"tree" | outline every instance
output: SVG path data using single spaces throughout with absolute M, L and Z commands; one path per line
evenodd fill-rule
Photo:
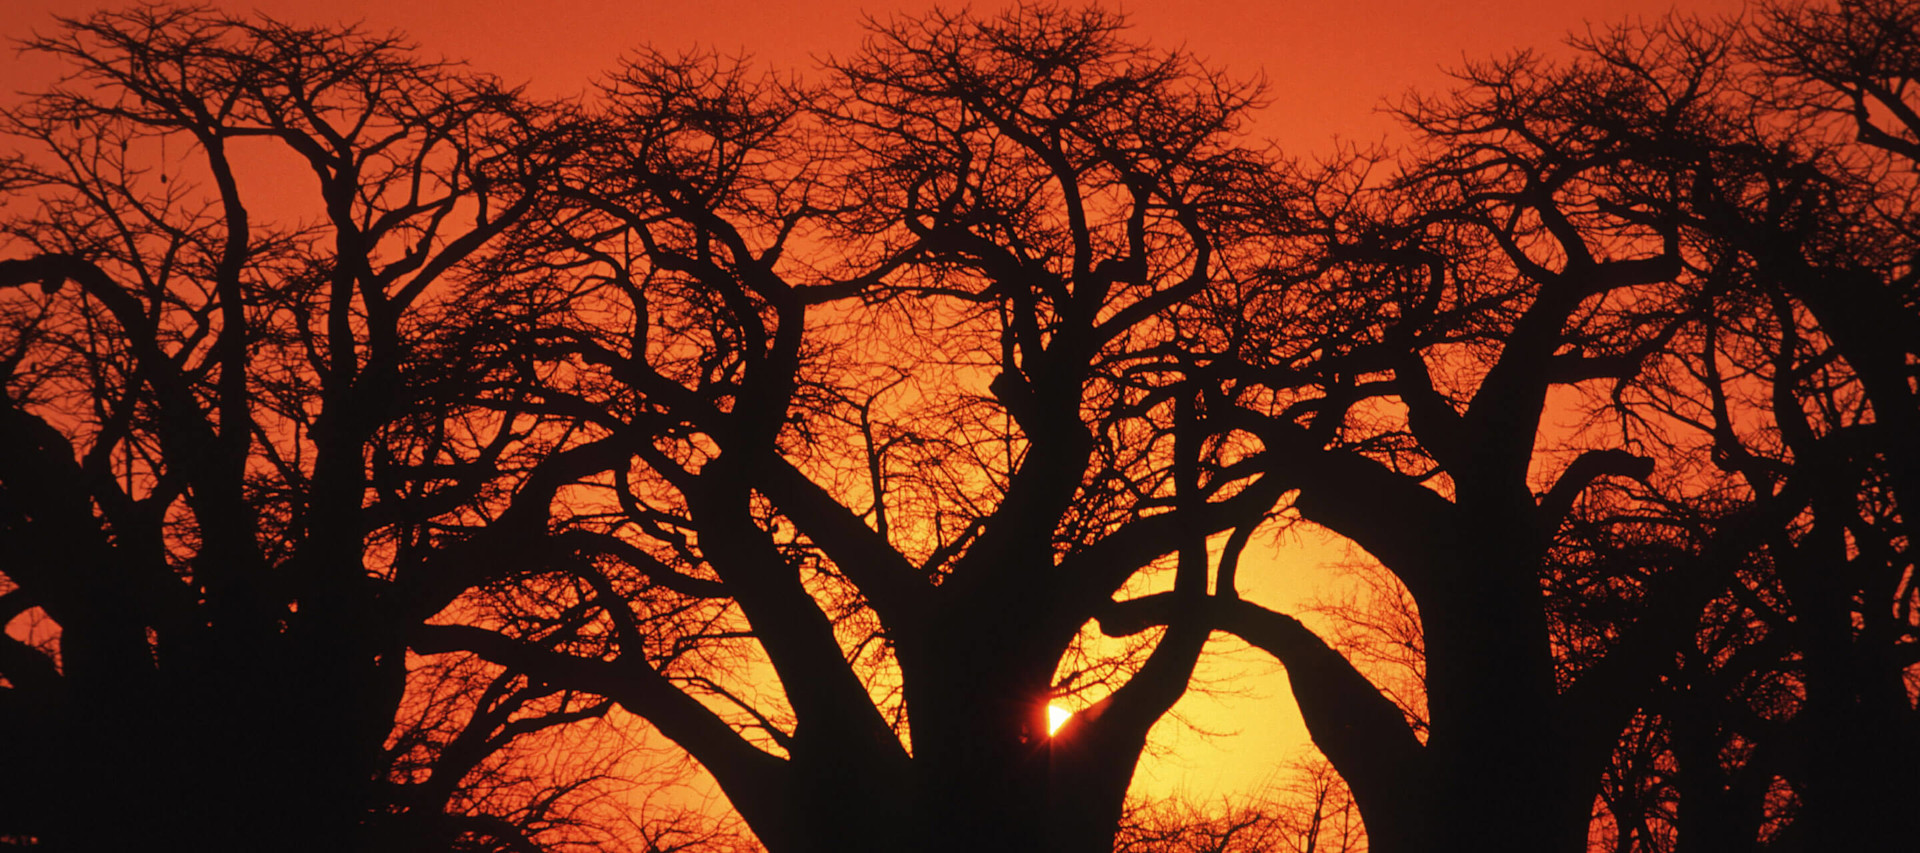
M 1846 2 L 1832 6 L 1786 5 L 1768 8 L 1747 50 L 1762 70 L 1788 82 L 1769 105 L 1799 120 L 1788 131 L 1808 138 L 1850 141 L 1808 148 L 1772 185 L 1783 188 L 1765 203 L 1732 208 L 1727 199 L 1707 210 L 1708 220 L 1753 260 L 1757 290 L 1776 317 L 1772 346 L 1779 394 L 1772 403 L 1780 444 L 1734 456 L 1790 463 L 1789 477 L 1810 482 L 1811 526 L 1792 525 L 1768 545 L 1789 606 L 1769 619 L 1797 651 L 1805 696 L 1791 737 L 1808 747 L 1796 785 L 1806 837 L 1841 844 L 1897 843 L 1907 831 L 1893 815 L 1920 793 L 1920 679 L 1916 679 L 1920 633 L 1912 544 L 1920 530 L 1904 499 L 1920 493 L 1920 459 L 1910 438 L 1920 427 L 1920 403 L 1912 384 L 1920 319 L 1912 167 L 1920 161 L 1920 126 L 1911 91 L 1919 78 L 1920 16 L 1900 3 Z
M 1425 730 L 1343 656 L 1297 620 L 1221 593 L 1215 622 L 1282 660 L 1315 741 L 1351 786 L 1374 850 L 1584 847 L 1596 783 L 1617 738 L 1661 671 L 1660 656 L 1681 645 L 1708 597 L 1724 583 L 1747 527 L 1768 522 L 1740 516 L 1702 538 L 1660 508 L 1686 491 L 1635 439 L 1597 420 L 1570 431 L 1548 427 L 1550 405 L 1572 392 L 1620 394 L 1694 317 L 1699 257 L 1682 237 L 1685 184 L 1674 181 L 1674 137 L 1718 130 L 1692 93 L 1714 85 L 1721 51 L 1701 32 L 1679 27 L 1646 36 L 1669 62 L 1630 70 L 1602 49 L 1560 70 L 1526 56 L 1469 67 L 1452 97 L 1410 100 L 1403 113 L 1423 142 L 1396 177 L 1377 189 L 1335 173 L 1300 208 L 1297 228 L 1322 235 L 1327 266 L 1313 279 L 1286 283 L 1263 298 L 1282 304 L 1324 299 L 1366 300 L 1377 321 L 1340 352 L 1308 368 L 1289 362 L 1307 351 L 1245 352 L 1236 381 L 1258 383 L 1278 374 L 1295 403 L 1278 413 L 1257 395 L 1238 422 L 1261 443 L 1265 473 L 1299 490 L 1294 509 L 1366 549 L 1410 594 L 1417 608 L 1424 670 Z M 1606 622 L 1567 618 L 1597 598 L 1614 602 Z M 1780 524 L 1792 511 L 1770 505 L 1753 511 Z
M 1383 329 L 1340 357 L 1319 360 L 1318 391 L 1271 424 L 1248 418 L 1275 475 L 1301 488 L 1297 510 L 1365 547 L 1411 592 L 1419 614 L 1427 730 L 1411 727 L 1407 709 L 1295 619 L 1232 599 L 1214 602 L 1217 622 L 1286 662 L 1313 737 L 1351 785 L 1375 847 L 1582 847 L 1596 783 L 1622 849 L 1882 842 L 1902 837 L 1893 817 L 1913 789 L 1912 566 L 1899 499 L 1910 443 L 1892 439 L 1911 415 L 1911 184 L 1897 163 L 1916 131 L 1906 99 L 1915 20 L 1903 6 L 1869 4 L 1773 9 L 1737 53 L 1737 30 L 1679 20 L 1590 34 L 1574 64 L 1556 68 L 1529 56 L 1469 67 L 1455 96 L 1411 101 L 1405 112 L 1425 147 L 1378 196 L 1339 174 L 1317 179 L 1323 201 L 1302 215 L 1327 235 L 1329 270 L 1271 298 L 1315 299 L 1351 290 L 1385 292 Z M 1592 401 L 1579 427 L 1547 430 L 1543 415 L 1576 393 Z M 1154 622 L 1152 598 L 1126 602 L 1112 625 L 1123 632 Z
M 1698 317 L 1613 407 L 1630 436 L 1661 457 L 1712 461 L 1689 472 L 1689 506 L 1677 512 L 1712 530 L 1739 513 L 1770 518 L 1739 535 L 1714 534 L 1734 568 L 1711 600 L 1630 738 L 1654 745 L 1621 780 L 1656 780 L 1673 843 L 1688 850 L 1896 843 L 1906 831 L 1892 815 L 1916 793 L 1914 645 L 1910 519 L 1902 504 L 1912 459 L 1905 436 L 1914 416 L 1910 380 L 1914 303 L 1911 180 L 1901 174 L 1913 152 L 1898 142 L 1917 130 L 1900 98 L 1913 72 L 1904 56 L 1920 38 L 1912 12 L 1896 4 L 1769 7 L 1751 28 L 1720 30 L 1719 43 L 1736 46 L 1704 68 L 1693 96 L 1710 122 L 1647 134 L 1670 153 L 1668 180 L 1689 188 L 1680 203 L 1685 239 L 1699 255 Z M 1676 65 L 1676 50 L 1630 30 L 1590 44 L 1595 55 L 1629 73 L 1650 77 Z
M 1735 88 L 1723 96 L 1728 112 L 1763 117 L 1694 151 L 1693 227 L 1719 256 L 1723 286 L 1712 295 L 1713 318 L 1684 351 L 1692 355 L 1658 403 L 1692 430 L 1690 450 L 1709 457 L 1756 500 L 1793 496 L 1797 517 L 1768 531 L 1728 594 L 1708 612 L 1684 674 L 1656 706 L 1669 726 L 1678 792 L 1678 843 L 1708 849 L 1899 843 L 1906 830 L 1893 815 L 1920 792 L 1916 708 L 1912 519 L 1902 500 L 1916 485 L 1909 436 L 1917 424 L 1911 383 L 1915 305 L 1911 167 L 1917 123 L 1910 100 L 1920 20 L 1901 4 L 1851 3 L 1774 5 L 1740 36 Z
M 554 538 L 574 555 L 518 579 L 515 615 L 495 625 L 439 624 L 416 635 L 420 651 L 467 649 L 538 680 L 604 695 L 652 723 L 701 762 L 769 849 L 1106 849 L 1148 729 L 1181 694 L 1209 627 L 1178 623 L 1050 739 L 1046 707 L 1076 676 L 1061 672 L 1087 622 L 1142 571 L 1170 571 L 1182 595 L 1205 594 L 1208 536 L 1257 524 L 1277 493 L 1231 467 L 1231 449 L 1210 442 L 1181 381 L 1180 312 L 1238 275 L 1243 247 L 1234 227 L 1266 185 L 1264 159 L 1233 140 L 1254 93 L 1200 69 L 1188 57 L 1129 44 L 1112 14 L 1035 5 L 990 18 L 944 13 L 878 24 L 860 55 L 832 64 L 820 90 L 760 78 L 711 57 L 642 57 L 606 84 L 603 137 L 565 184 L 574 206 L 525 230 L 499 281 L 519 293 L 532 281 L 563 294 L 567 312 L 519 327 L 513 347 L 536 355 L 510 390 L 540 416 L 578 419 L 571 453 L 586 458 Z
M 541 203 L 539 188 L 564 151 L 553 115 L 484 78 L 413 58 L 398 37 L 238 18 L 203 9 L 146 6 L 71 20 L 25 46 L 70 63 L 64 83 L 0 115 L 17 148 L 0 166 L 9 207 L 0 272 L 6 398 L 0 419 L 0 552 L 6 552 L 0 614 L 39 620 L 30 639 L 0 638 L 1 832 L 55 849 L 208 848 L 367 849 L 369 814 L 394 807 L 387 742 L 404 701 L 408 631 L 489 570 L 474 554 L 512 552 L 512 513 L 546 512 L 539 425 L 474 404 L 472 388 L 490 369 L 471 358 L 468 342 L 485 321 L 459 300 L 456 272 Z M 488 746 L 605 708 L 569 699 L 530 704 L 525 682 L 487 700 L 470 722 Z

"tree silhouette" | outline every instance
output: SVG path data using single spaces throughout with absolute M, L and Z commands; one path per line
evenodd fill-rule
M 1216 601 L 1216 622 L 1284 661 L 1314 739 L 1352 786 L 1374 848 L 1584 847 L 1596 783 L 1621 850 L 1882 842 L 1901 837 L 1893 815 L 1912 785 L 1912 568 L 1898 500 L 1911 400 L 1911 183 L 1886 164 L 1906 155 L 1905 47 L 1916 39 L 1911 14 L 1888 5 L 1844 4 L 1837 9 L 1776 8 L 1752 31 L 1676 20 L 1591 34 L 1574 63 L 1555 67 L 1528 55 L 1469 67 L 1453 97 L 1412 100 L 1404 110 L 1422 149 L 1376 196 L 1336 174 L 1316 180 L 1332 280 L 1295 285 L 1303 295 L 1357 281 L 1389 296 L 1382 342 L 1321 363 L 1323 401 L 1267 426 L 1248 422 L 1274 459 L 1268 470 L 1300 487 L 1299 513 L 1348 537 L 1381 561 L 1417 603 L 1427 711 L 1423 733 L 1405 708 L 1295 619 L 1235 600 Z M 1555 399 L 1591 401 L 1577 426 L 1548 427 Z M 1123 632 L 1152 621 L 1153 599 L 1130 601 L 1112 627 Z
M 502 626 L 438 625 L 418 635 L 420 650 L 467 649 L 539 679 L 612 697 L 698 757 L 769 849 L 1105 849 L 1148 729 L 1181 694 L 1209 629 L 1198 622 L 1170 629 L 1121 684 L 1096 684 L 1091 704 L 1050 739 L 1046 709 L 1084 625 L 1138 572 L 1170 568 L 1184 594 L 1205 594 L 1208 535 L 1257 523 L 1276 493 L 1244 476 L 1199 476 L 1222 462 L 1179 383 L 1178 312 L 1235 275 L 1233 222 L 1264 184 L 1262 159 L 1232 141 L 1252 93 L 1202 72 L 1188 58 L 1129 45 L 1108 13 L 1033 7 L 992 18 L 940 14 L 876 25 L 862 54 L 833 65 L 823 91 L 793 88 L 708 57 L 643 56 L 606 84 L 603 134 L 561 190 L 574 205 L 524 231 L 498 280 L 513 293 L 535 280 L 564 294 L 564 309 L 526 323 L 511 345 L 533 356 L 514 389 L 537 413 L 578 417 L 577 453 L 597 456 L 555 537 L 575 558 L 520 578 Z
M 1732 116 L 1762 115 L 1765 121 L 1731 128 L 1689 151 L 1693 224 L 1719 261 L 1712 319 L 1680 352 L 1691 356 L 1656 401 L 1692 430 L 1664 450 L 1707 457 L 1754 501 L 1790 497 L 1798 515 L 1766 532 L 1732 587 L 1704 614 L 1700 640 L 1653 708 L 1667 727 L 1678 844 L 1717 848 L 1851 846 L 1896 842 L 1906 833 L 1893 814 L 1915 795 L 1915 629 L 1911 521 L 1900 500 L 1912 487 L 1912 335 L 1915 313 L 1910 166 L 1919 125 L 1904 97 L 1916 71 L 1909 57 L 1920 38 L 1913 13 L 1900 4 L 1866 3 L 1768 6 L 1755 25 L 1727 40 L 1739 46 L 1720 108 Z
M 1455 92 L 1405 102 L 1410 149 L 1287 161 L 1241 137 L 1261 90 L 1132 39 L 1116 13 L 1045 5 L 869 21 L 866 45 L 805 81 L 702 53 L 638 52 L 579 104 L 541 104 L 379 35 L 154 5 L 70 21 L 26 47 L 65 59 L 73 76 L 0 116 L 17 147 L 1 164 L 0 356 L 7 396 L 0 413 L 0 841 L 81 850 L 174 846 L 488 850 L 721 848 L 746 842 L 691 813 L 620 812 L 637 765 L 621 735 L 637 717 L 706 770 L 769 850 L 1578 849 L 1793 849 L 1900 839 L 1902 807 L 1920 794 L 1920 602 L 1903 499 L 1920 478 L 1916 51 L 1920 16 L 1889 0 L 1764 7 L 1751 22 L 1666 21 L 1588 32 L 1563 64 L 1524 54 L 1465 67 Z M 1125 798 L 1150 729 L 1180 698 L 1212 633 L 1233 634 L 1280 660 L 1320 753 L 1282 799 L 1205 811 Z M 1361 548 L 1358 594 L 1296 617 L 1239 597 L 1236 566 L 1263 529 L 1306 521 Z M 1078 710 L 1053 732 L 1051 702 Z
M 425 619 L 488 570 L 471 553 L 511 551 L 518 540 L 486 524 L 520 496 L 545 512 L 534 426 L 469 402 L 485 371 L 466 354 L 474 322 L 456 297 L 455 271 L 537 206 L 536 188 L 560 156 L 548 116 L 486 79 L 415 59 L 396 37 L 237 18 L 202 9 L 150 6 L 69 21 L 25 46 L 69 62 L 63 84 L 4 113 L 4 128 L 20 147 L 0 166 L 11 209 L 4 228 L 6 402 L 0 417 L 0 551 L 7 553 L 0 613 L 42 620 L 29 642 L 0 639 L 0 727 L 6 731 L 0 831 L 69 850 L 144 846 L 357 849 L 373 843 L 359 828 L 368 813 L 385 808 L 386 750 L 407 679 L 407 626 Z M 570 700 L 517 714 L 522 732 L 596 713 L 596 705 Z

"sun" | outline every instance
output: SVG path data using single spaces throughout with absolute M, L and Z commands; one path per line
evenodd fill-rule
M 1057 732 L 1068 720 L 1072 716 L 1073 712 L 1055 705 L 1048 705 L 1048 732 L 1050 737 Z

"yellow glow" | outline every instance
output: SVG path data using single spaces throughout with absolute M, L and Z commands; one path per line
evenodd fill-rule
M 1049 736 L 1053 735 L 1071 717 L 1073 712 L 1055 705 L 1048 705 L 1048 728 Z

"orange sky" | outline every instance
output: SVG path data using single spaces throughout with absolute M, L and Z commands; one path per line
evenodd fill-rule
M 1390 138 L 1394 127 L 1378 106 L 1411 88 L 1433 90 L 1449 84 L 1441 68 L 1525 47 L 1555 54 L 1567 32 L 1636 16 L 1655 17 L 1673 7 L 1667 0 L 1566 0 L 1545 3 L 1516 0 L 1135 0 L 1115 5 L 1129 13 L 1139 35 L 1159 46 L 1181 46 L 1237 75 L 1266 74 L 1272 103 L 1255 130 L 1295 154 L 1326 150 L 1335 136 L 1367 143 Z M 430 52 L 461 60 L 547 95 L 575 94 L 626 50 L 642 43 L 669 51 L 696 45 L 752 54 L 775 68 L 806 68 L 814 57 L 849 53 L 859 46 L 861 13 L 921 12 L 932 4 L 911 1 L 894 7 L 856 0 L 384 0 L 244 0 L 216 3 L 237 10 L 252 8 L 294 22 L 365 21 L 371 28 L 404 30 Z M 1159 748 L 1144 762 L 1135 789 L 1148 795 L 1179 791 L 1207 801 L 1255 787 L 1308 743 L 1279 666 L 1243 647 L 1237 653 L 1204 661 L 1201 677 L 1230 678 L 1233 695 L 1191 696 L 1175 710 L 1197 727 L 1235 736 L 1204 740 L 1176 721 L 1164 721 L 1154 736 Z M 1250 557 L 1240 576 L 1247 597 L 1287 609 L 1312 596 L 1328 562 L 1344 558 L 1344 547 L 1304 537 L 1279 552 Z M 103 4 L 72 0 L 0 0 L 0 35 L 17 37 L 51 24 L 51 14 L 83 15 Z M 42 60 L 9 54 L 0 58 L 0 89 L 17 90 L 42 86 L 57 69 Z M 1679 8 L 1701 15 L 1738 12 L 1739 0 L 1689 0 Z
M 1411 87 L 1445 86 L 1442 67 L 1520 47 L 1555 50 L 1568 30 L 1639 16 L 1658 16 L 1676 5 L 1668 0 L 1440 0 L 1133 0 L 1114 4 L 1129 13 L 1139 33 L 1161 46 L 1181 45 L 1236 74 L 1267 74 L 1273 103 L 1258 131 L 1302 155 L 1325 147 L 1334 135 L 1368 142 L 1381 139 L 1393 126 L 1375 108 Z M 538 94 L 571 94 L 630 47 L 647 43 L 664 50 L 703 44 L 727 52 L 745 51 L 777 67 L 805 67 L 815 55 L 846 54 L 859 46 L 861 15 L 921 11 L 933 5 L 919 0 L 893 4 L 862 0 L 370 0 L 227 0 L 215 4 L 302 22 L 360 21 L 409 33 L 430 52 L 468 60 L 477 68 L 530 84 Z M 87 0 L 5 0 L 0 3 L 0 35 L 17 36 L 49 23 L 51 14 L 79 15 L 107 4 Z M 0 66 L 7 90 L 45 79 L 49 66 L 8 56 Z M 1686 0 L 1678 7 L 1701 15 L 1738 12 L 1740 0 Z

